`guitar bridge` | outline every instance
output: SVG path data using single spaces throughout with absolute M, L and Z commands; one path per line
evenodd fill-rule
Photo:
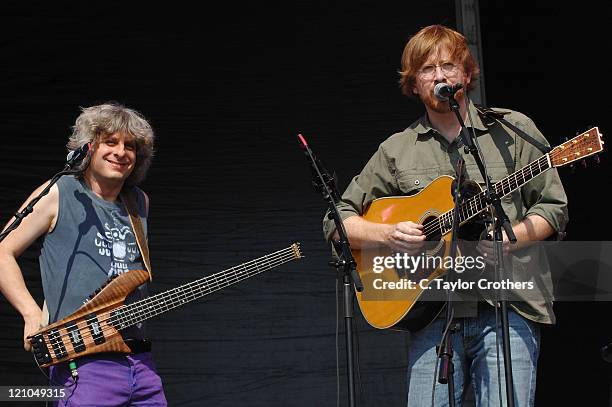
M 34 336 L 30 339 L 30 343 L 36 360 L 39 365 L 43 365 L 47 364 L 53 360 L 50 354 L 49 350 L 42 334 L 39 334 Z

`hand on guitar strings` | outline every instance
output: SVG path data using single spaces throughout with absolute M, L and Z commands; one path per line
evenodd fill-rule
M 386 241 L 387 246 L 396 252 L 405 252 L 411 255 L 417 254 L 425 243 L 426 237 L 423 233 L 423 225 L 415 223 L 411 221 L 401 222 L 391 226 Z

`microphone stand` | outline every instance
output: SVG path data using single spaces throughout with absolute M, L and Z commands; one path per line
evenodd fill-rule
M 466 150 L 472 154 L 485 182 L 486 186 L 485 198 L 490 207 L 494 219 L 495 265 L 496 275 L 499 281 L 503 281 L 505 275 L 503 253 L 503 238 L 502 227 L 512 243 L 516 243 L 516 238 L 513 232 L 510 222 L 501 205 L 501 201 L 499 195 L 493 190 L 491 181 L 487 174 L 481 151 L 467 129 L 459 111 L 459 105 L 452 93 L 448 97 L 449 106 L 455 114 L 460 124 L 461 128 L 460 136 Z M 500 290 L 498 304 L 501 308 L 502 320 L 502 337 L 504 361 L 506 383 L 507 407 L 514 407 L 515 403 L 514 398 L 514 391 L 509 333 L 508 308 L 508 301 L 503 290 Z
M 438 380 L 439 384 L 448 384 L 449 406 L 455 407 L 454 372 L 452 338 L 452 334 L 457 330 L 453 320 L 454 316 L 454 309 L 451 291 L 448 287 L 446 293 L 447 300 L 445 318 L 445 324 L 440 345 L 436 350 L 437 356 L 439 360 Z M 451 243 L 449 257 L 453 259 L 453 265 L 447 270 L 447 282 L 454 282 L 455 278 L 454 261 L 456 257 L 458 244 L 459 210 L 463 198 L 460 191 L 460 187 L 462 184 L 464 161 L 462 157 L 459 157 L 456 168 L 456 184 L 453 192 L 454 200 L 454 205 L 451 232 Z
M 338 259 L 330 260 L 329 265 L 336 268 L 338 272 L 342 271 L 343 279 L 343 294 L 346 348 L 348 383 L 349 407 L 356 407 L 354 375 L 353 324 L 353 301 L 354 297 L 353 286 L 360 293 L 364 288 L 356 268 L 356 263 L 352 255 L 348 238 L 336 204 L 340 201 L 340 196 L 335 185 L 333 177 L 329 174 L 321 163 L 314 155 L 301 133 L 298 137 L 301 145 L 310 161 L 313 178 L 313 186 L 321 193 L 328 204 L 329 212 L 328 217 L 334 221 L 340 239 L 334 246 L 338 255 Z
M 89 146 L 85 147 L 82 147 L 80 153 L 70 157 L 63 170 L 53 176 L 46 187 L 42 190 L 40 194 L 34 198 L 20 211 L 16 212 L 13 216 L 15 219 L 0 235 L 0 243 L 14 230 L 18 227 L 26 216 L 33 212 L 33 207 L 46 195 L 47 195 L 51 188 L 63 175 L 76 173 L 74 172 L 73 167 L 80 163 L 87 153 Z

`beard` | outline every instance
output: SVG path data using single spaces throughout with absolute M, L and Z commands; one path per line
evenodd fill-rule
M 419 95 L 422 102 L 427 108 L 437 113 L 447 113 L 451 112 L 450 106 L 448 101 L 441 101 L 434 96 L 433 92 L 423 95 Z M 461 89 L 456 92 L 454 97 L 457 102 L 461 103 L 461 101 L 465 95 L 465 89 Z

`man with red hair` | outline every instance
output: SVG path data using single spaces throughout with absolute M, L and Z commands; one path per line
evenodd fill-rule
M 400 88 L 405 95 L 418 98 L 425 107 L 425 114 L 404 131 L 394 134 L 382 143 L 359 175 L 355 177 L 344 192 L 339 209 L 352 247 L 358 249 L 381 246 L 396 252 L 415 254 L 420 252 L 426 239 L 422 225 L 412 221 L 389 224 L 370 222 L 362 216 L 373 199 L 389 196 L 415 194 L 441 175 L 455 176 L 455 166 L 460 156 L 465 160 L 464 173 L 465 178 L 485 185 L 473 156 L 463 150 L 459 136 L 462 127 L 447 101 L 438 99 L 433 93 L 437 84 L 464 85 L 455 95 L 461 117 L 477 138 L 493 182 L 497 182 L 540 157 L 543 153 L 515 133 L 516 128 L 546 145 L 546 140 L 529 118 L 512 110 L 492 109 L 501 120 L 487 116 L 469 101 L 466 92 L 473 88 L 480 71 L 463 35 L 439 24 L 424 28 L 414 35 L 405 46 L 400 74 Z M 557 172 L 553 169 L 540 175 L 502 199 L 502 205 L 511 222 L 518 242 L 510 244 L 504 232 L 503 250 L 510 262 L 510 278 L 536 283 L 537 297 L 513 302 L 509 308 L 510 339 L 516 406 L 533 406 L 540 339 L 540 324 L 554 324 L 555 318 L 552 309 L 552 280 L 543 248 L 531 244 L 563 231 L 568 220 L 567 199 Z M 460 406 L 464 390 L 471 381 L 478 406 L 500 405 L 499 394 L 505 399 L 503 366 L 498 380 L 496 341 L 496 310 L 493 299 L 480 296 L 478 301 L 455 303 L 456 330 L 452 336 L 454 370 L 455 400 Z M 408 407 L 431 406 L 434 369 L 437 363 L 436 346 L 440 342 L 445 320 L 444 313 L 422 330 L 412 333 L 408 353 Z M 494 258 L 493 242 L 485 239 L 479 242 L 477 248 L 481 255 L 488 259 Z M 448 405 L 447 386 L 436 385 L 435 399 L 437 407 Z M 328 239 L 337 238 L 333 222 L 325 218 L 324 229 Z

